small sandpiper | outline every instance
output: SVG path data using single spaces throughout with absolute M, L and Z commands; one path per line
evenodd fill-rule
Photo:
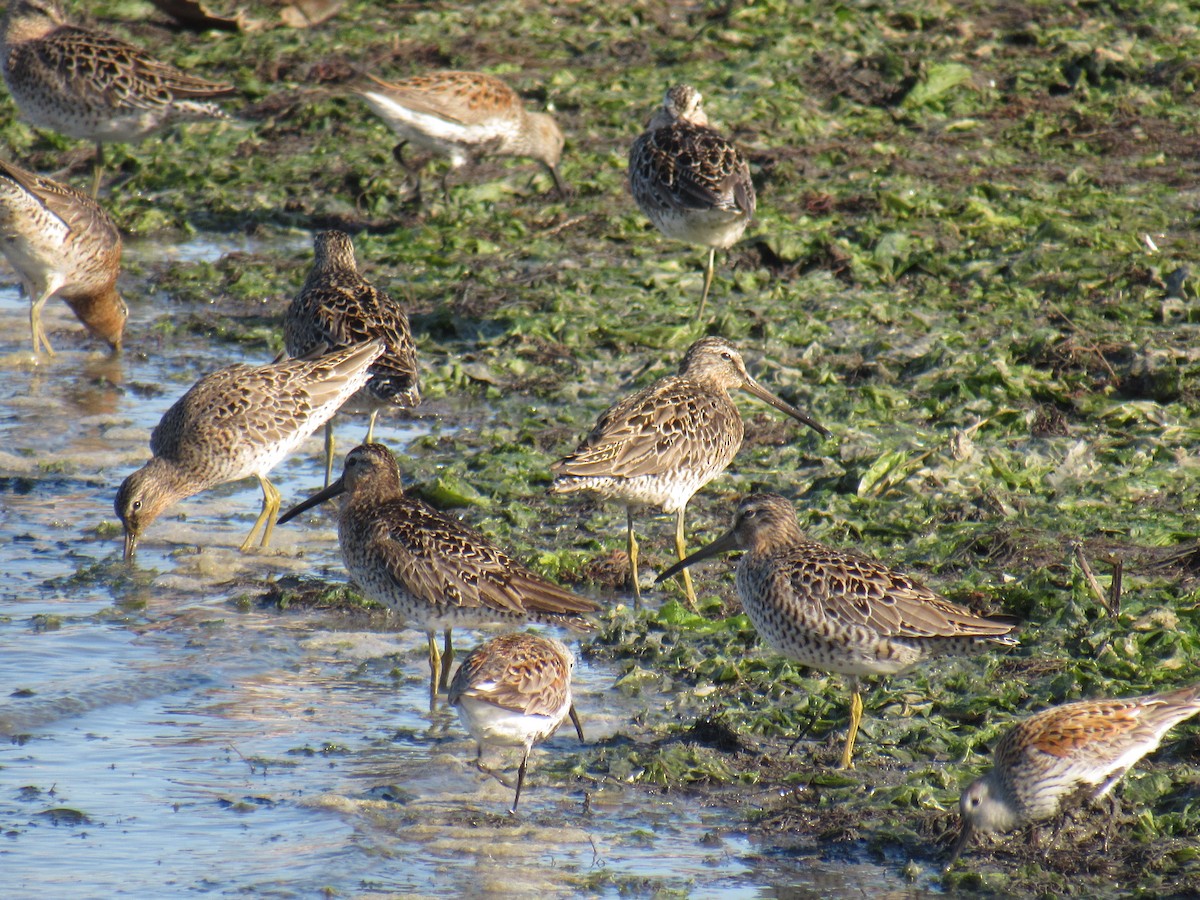
M 1065 802 L 1085 790 L 1093 802 L 1104 797 L 1142 757 L 1156 749 L 1169 729 L 1200 712 L 1200 683 L 1177 690 L 1129 699 L 1101 699 L 1075 702 L 1048 709 L 1023 720 L 1009 730 L 995 747 L 993 770 L 973 782 L 959 799 L 962 827 L 947 867 L 951 866 L 974 834 L 1010 830 L 1059 816 Z
M 533 745 L 553 735 L 569 715 L 582 744 L 584 736 L 572 702 L 571 679 L 575 661 L 569 649 L 559 640 L 532 634 L 514 633 L 499 636 L 477 647 L 469 653 L 456 673 L 449 687 L 448 702 L 458 710 L 461 721 L 476 740 L 478 747 L 477 764 L 482 769 L 484 745 L 522 748 L 523 754 L 519 768 L 514 798 L 510 813 L 515 814 L 524 782 L 529 754 Z
M 92 198 L 74 188 L 26 170 L 14 164 L 0 160 L 0 249 L 17 271 L 31 302 L 30 321 L 34 354 L 54 354 L 41 323 L 41 311 L 50 297 L 61 297 L 91 334 L 105 341 L 115 353 L 120 351 L 128 310 L 115 286 L 122 252 L 122 238 L 113 220 Z
M 420 172 L 426 160 L 408 162 L 402 152 L 407 142 L 428 153 L 449 157 L 452 169 L 488 156 L 528 157 L 539 161 L 550 172 L 560 197 L 566 193 L 559 171 L 564 138 L 551 114 L 527 111 L 520 96 L 499 78 L 478 72 L 438 71 L 391 83 L 365 73 L 355 91 L 402 140 L 393 150 L 394 158 L 414 177 L 416 198 L 420 199 Z
M 634 143 L 629 154 L 629 186 L 637 205 L 663 235 L 676 240 L 710 248 L 697 318 L 702 318 L 713 278 L 716 249 L 727 249 L 739 240 L 756 212 L 756 195 L 746 160 L 735 144 L 710 127 L 703 108 L 701 94 L 690 85 L 679 85 L 668 90 L 644 132 Z
M 279 519 L 280 525 L 306 510 L 344 492 L 346 496 L 339 515 L 338 539 L 346 569 L 365 595 L 394 611 L 411 627 L 426 632 L 430 671 L 430 708 L 435 708 L 438 689 L 446 687 L 454 654 L 451 636 L 452 627 L 470 628 L 497 623 L 549 622 L 584 632 L 593 627 L 581 615 L 595 611 L 599 605 L 561 587 L 522 566 L 478 532 L 403 491 L 399 468 L 389 449 L 375 442 L 358 446 L 347 455 L 343 475 L 330 486 L 288 510 Z M 436 631 L 444 629 L 445 649 L 438 651 Z
M 372 441 L 377 415 L 383 409 L 412 408 L 420 404 L 419 377 L 416 351 L 406 313 L 400 305 L 385 292 L 373 286 L 359 272 L 351 239 L 342 231 L 327 231 L 314 235 L 314 263 L 303 286 L 284 314 L 284 336 L 287 353 L 293 357 L 306 357 L 374 339 L 384 340 L 386 351 L 371 365 L 371 378 L 364 387 L 343 405 L 341 412 L 370 414 L 366 443 Z M 326 449 L 326 486 L 331 482 L 334 450 L 333 419 L 325 423 Z
M 913 579 L 868 558 L 828 547 L 803 536 L 792 503 L 777 494 L 763 493 L 747 496 L 738 506 L 732 530 L 661 574 L 659 581 L 696 562 L 726 551 L 745 550 L 737 566 L 736 585 L 743 607 L 758 633 L 773 649 L 805 666 L 849 676 L 852 696 L 850 725 L 840 767 L 851 768 L 854 745 L 863 710 L 858 680 L 861 676 L 899 674 L 932 656 L 981 650 L 993 645 L 1014 646 L 1015 619 L 1001 616 L 982 616 L 946 600 Z
M 259 527 L 263 528 L 261 546 L 267 548 L 280 504 L 280 494 L 266 477 L 271 470 L 338 410 L 370 377 L 369 367 L 384 351 L 383 341 L 370 341 L 309 360 L 290 360 L 259 366 L 234 364 L 203 377 L 168 409 L 150 436 L 152 459 L 122 482 L 114 504 L 125 531 L 124 559 L 130 560 L 145 528 L 173 503 L 217 485 L 256 475 L 263 493 L 262 511 L 240 549 L 248 553 Z
M 23 117 L 34 126 L 96 143 L 92 196 L 97 196 L 103 164 L 102 143 L 134 143 L 176 122 L 229 118 L 210 98 L 233 93 L 233 85 L 209 81 L 184 72 L 107 33 L 69 24 L 58 0 L 11 0 L 0 27 L 0 70 Z
M 774 395 L 749 375 L 739 351 L 724 338 L 708 337 L 691 344 L 676 375 L 667 376 L 621 401 L 602 414 L 591 432 L 574 451 L 550 467 L 555 475 L 550 493 L 588 491 L 626 503 L 628 547 L 635 603 L 641 603 L 637 569 L 638 549 L 633 527 L 633 509 L 638 506 L 657 507 L 676 516 L 675 544 L 679 560 L 685 558 L 684 517 L 687 503 L 699 489 L 722 473 L 737 454 L 743 439 L 744 425 L 729 391 L 741 388 L 826 437 L 830 432 L 804 413 Z M 688 604 L 695 607 L 695 593 L 686 570 L 683 579 Z

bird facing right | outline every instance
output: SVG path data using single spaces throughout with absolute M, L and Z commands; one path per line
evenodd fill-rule
M 740 501 L 731 531 L 659 575 L 659 582 L 702 559 L 735 549 L 745 551 L 737 566 L 736 585 L 743 607 L 759 635 L 776 651 L 808 667 L 849 676 L 852 693 L 851 719 L 840 767 L 852 768 L 853 749 L 862 714 L 859 676 L 901 674 L 931 656 L 982 649 L 990 645 L 1013 646 L 1015 621 L 1007 617 L 981 616 L 948 601 L 912 579 L 870 559 L 831 548 L 803 536 L 792 504 L 780 495 L 759 492 Z
M 34 353 L 54 354 L 41 323 L 43 305 L 54 295 L 63 299 L 91 334 L 107 342 L 114 352 L 120 350 L 128 309 L 115 287 L 123 245 L 120 233 L 112 219 L 93 199 L 74 188 L 26 170 L 11 163 L 0 161 L 0 248 L 18 273 L 31 303 L 30 320 Z
M 370 418 L 366 441 L 370 444 L 378 412 L 390 408 L 412 408 L 420 403 L 419 378 L 416 352 L 406 312 L 393 298 L 367 281 L 359 272 L 351 239 L 344 232 L 333 230 L 314 235 L 314 263 L 300 291 L 284 313 L 284 337 L 287 353 L 293 357 L 305 357 L 315 353 L 321 354 L 372 339 L 382 339 L 386 351 L 371 365 L 369 382 L 341 408 L 343 412 L 369 412 Z M 331 482 L 334 443 L 332 419 L 326 422 L 326 486 Z
M 454 653 L 451 638 L 452 627 L 476 627 L 495 623 L 550 622 L 585 632 L 592 627 L 581 615 L 597 610 L 597 604 L 561 587 L 520 565 L 478 532 L 403 491 L 399 467 L 386 446 L 368 442 L 348 453 L 342 477 L 279 517 L 280 525 L 307 509 L 345 492 L 346 496 L 339 515 L 338 537 L 345 567 L 366 596 L 394 611 L 411 627 L 426 632 L 430 671 L 430 707 L 435 707 L 438 688 L 447 684 Z M 445 631 L 445 653 L 439 651 L 435 638 L 437 630 Z
M 952 865 L 974 834 L 1010 830 L 1059 815 L 1064 803 L 1082 789 L 1091 789 L 1091 800 L 1102 799 L 1135 763 L 1157 748 L 1168 730 L 1200 712 L 1200 683 L 1179 689 L 1136 698 L 1079 701 L 1051 708 L 1027 718 L 1008 731 L 995 748 L 993 770 L 973 782 L 960 797 L 962 828 L 947 866 Z
M 457 708 L 463 724 L 478 743 L 477 763 L 482 769 L 482 756 L 485 745 L 519 747 L 523 750 L 511 812 L 515 814 L 525 777 L 528 758 L 533 745 L 553 735 L 569 715 L 581 742 L 585 739 L 572 702 L 571 680 L 575 659 L 566 645 L 555 639 L 527 633 L 511 633 L 489 640 L 468 653 L 449 687 L 448 702 Z
M 740 353 L 727 339 L 708 336 L 690 345 L 676 375 L 668 376 L 627 397 L 605 411 L 578 447 L 551 467 L 555 475 L 550 493 L 588 491 L 626 503 L 628 550 L 635 603 L 640 603 L 638 572 L 638 547 L 633 528 L 633 509 L 637 506 L 657 507 L 676 516 L 675 544 L 679 560 L 685 557 L 684 516 L 687 503 L 698 490 L 725 470 L 740 449 L 745 425 L 729 392 L 739 387 L 826 437 L 831 433 L 807 415 L 774 395 L 750 376 Z M 682 573 L 688 605 L 695 607 L 695 595 L 687 572 Z
M 629 187 L 637 205 L 665 237 L 710 248 L 697 318 L 702 317 L 713 279 L 716 249 L 727 249 L 739 240 L 756 212 L 756 197 L 747 162 L 735 144 L 710 127 L 702 103 L 702 96 L 694 87 L 685 84 L 672 87 L 647 125 L 646 131 L 633 143 L 629 156 Z
M 92 197 L 98 194 L 103 142 L 136 142 L 176 122 L 229 117 L 208 99 L 233 92 L 233 85 L 213 82 L 188 74 L 105 32 L 72 25 L 67 20 L 59 0 L 10 0 L 0 27 L 0 70 L 23 117 L 33 125 L 96 144 Z
M 415 195 L 420 199 L 420 171 L 425 161 L 410 163 L 401 155 L 405 145 L 411 143 L 421 150 L 448 157 L 453 169 L 489 155 L 527 157 L 540 161 L 552 176 L 559 196 L 566 194 L 559 172 L 564 139 L 553 117 L 545 113 L 527 111 L 520 96 L 499 78 L 478 72 L 437 71 L 390 83 L 367 73 L 355 92 L 402 139 L 392 153 L 416 181 Z

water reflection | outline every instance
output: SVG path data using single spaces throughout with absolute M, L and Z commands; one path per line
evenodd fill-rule
M 728 834 L 726 812 L 699 808 L 685 796 L 582 782 L 563 786 L 545 772 L 546 761 L 577 748 L 570 728 L 534 752 L 520 818 L 507 817 L 510 790 L 473 767 L 474 744 L 448 712 L 426 713 L 424 654 L 413 634 L 314 613 L 260 612 L 243 597 L 242 583 L 296 573 L 344 579 L 330 518 L 304 528 L 278 529 L 268 554 L 236 552 L 260 505 L 254 479 L 210 490 L 173 506 L 146 535 L 135 567 L 125 567 L 112 503 L 117 484 L 149 457 L 148 436 L 166 408 L 200 374 L 240 359 L 241 349 L 181 334 L 162 347 L 143 330 L 123 356 L 112 359 L 92 348 L 64 305 L 50 304 L 46 322 L 60 354 L 36 365 L 16 350 L 0 360 L 0 674 L 0 774 L 0 859 L 5 895 L 157 896 L 195 891 L 276 895 L 412 893 L 566 896 L 590 885 L 603 894 L 671 888 L 711 896 L 752 896 L 800 883 L 808 862 L 762 859 L 742 836 Z M 612 688 L 614 673 L 583 662 L 577 670 L 576 700 L 590 741 L 630 729 L 631 708 Z M 286 499 L 302 497 L 322 480 L 322 442 L 318 434 L 271 475 Z M 5 288 L 0 291 L 0 334 L 26 333 L 28 304 Z M 872 868 L 813 884 L 827 896 L 887 878 L 885 869 Z M 397 450 L 432 425 L 379 421 L 379 438 Z

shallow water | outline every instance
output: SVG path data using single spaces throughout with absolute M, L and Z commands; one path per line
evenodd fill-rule
M 0 732 L 12 740 L 0 747 L 0 860 L 5 896 L 156 896 L 201 892 L 274 896 L 424 894 L 570 894 L 586 884 L 605 894 L 673 888 L 702 896 L 831 896 L 884 888 L 892 896 L 918 896 L 889 866 L 823 861 L 821 855 L 757 846 L 730 828 L 735 814 L 673 794 L 609 784 L 554 787 L 538 776 L 538 763 L 576 744 L 569 728 L 536 752 L 519 818 L 506 817 L 511 790 L 473 767 L 474 747 L 454 717 L 427 712 L 425 655 L 418 634 L 320 612 L 264 612 L 241 602 L 240 580 L 304 573 L 343 578 L 328 511 L 276 530 L 270 553 L 243 555 L 236 550 L 259 510 L 260 494 L 253 480 L 208 491 L 172 508 L 148 530 L 132 573 L 121 564 L 119 534 L 98 527 L 115 521 L 112 504 L 117 483 L 148 456 L 148 433 L 168 405 L 200 374 L 239 359 L 240 349 L 183 336 L 162 347 L 145 329 L 152 311 L 134 307 L 125 356 L 113 362 L 97 352 L 61 302 L 47 305 L 45 324 L 59 356 L 34 364 L 28 355 L 28 302 L 7 286 L 0 292 L 0 523 Z M 577 670 L 577 702 L 590 741 L 631 730 L 629 704 L 613 687 L 615 672 L 583 661 Z M 289 504 L 320 485 L 322 444 L 318 435 L 278 469 L 272 479 Z M 396 450 L 437 422 L 399 424 L 380 419 L 377 436 Z M 361 433 L 361 418 L 338 426 L 343 449 Z M 221 243 L 177 250 L 182 258 L 203 258 Z M 479 639 L 466 631 L 456 637 L 460 649 Z

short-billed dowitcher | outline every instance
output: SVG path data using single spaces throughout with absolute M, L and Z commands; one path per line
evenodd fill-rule
M 446 687 L 454 653 L 451 638 L 452 627 L 476 627 L 494 623 L 549 622 L 584 631 L 592 627 L 580 615 L 598 609 L 595 602 L 578 596 L 521 566 L 479 533 L 455 519 L 404 493 L 398 464 L 385 446 L 369 442 L 348 453 L 343 475 L 333 484 L 287 511 L 279 519 L 280 525 L 307 509 L 345 492 L 339 518 L 338 536 L 344 564 L 365 595 L 396 612 L 410 627 L 426 631 L 431 675 L 430 702 L 433 707 L 439 686 Z M 445 630 L 445 652 L 438 651 L 436 631 Z
M 96 144 L 92 195 L 97 196 L 102 165 L 102 143 L 136 142 L 173 123 L 201 119 L 224 119 L 228 116 L 207 99 L 233 92 L 233 85 L 208 81 L 184 72 L 107 33 L 68 24 L 59 0 L 11 0 L 0 28 L 0 70 L 23 117 L 33 125 Z
M 256 475 L 263 493 L 262 510 L 240 550 L 247 553 L 260 526 L 263 530 L 261 546 L 267 548 L 280 504 L 280 494 L 266 476 L 277 464 L 335 413 L 344 401 L 362 387 L 370 376 L 369 367 L 384 351 L 383 341 L 370 341 L 311 360 L 290 360 L 259 366 L 234 364 L 203 377 L 169 408 L 151 434 L 150 445 L 154 458 L 124 480 L 116 496 L 115 509 L 125 528 L 125 560 L 131 559 L 141 534 L 169 505 L 214 486 Z
M 629 559 L 635 602 L 641 603 L 637 571 L 638 549 L 633 527 L 633 508 L 642 504 L 676 515 L 675 543 L 679 559 L 685 558 L 684 517 L 686 506 L 693 494 L 724 471 L 740 449 L 744 431 L 743 422 L 728 392 L 739 387 L 825 436 L 831 433 L 804 413 L 776 397 L 749 375 L 739 352 L 729 341 L 711 336 L 691 344 L 676 375 L 667 376 L 617 403 L 602 414 L 591 432 L 572 453 L 551 466 L 555 476 L 550 492 L 563 493 L 583 490 L 626 502 Z M 694 607 L 696 598 L 687 572 L 682 573 L 688 603 Z
M 584 740 L 582 729 L 572 703 L 571 679 L 575 661 L 568 647 L 556 639 L 530 634 L 515 633 L 498 636 L 477 647 L 468 654 L 452 680 L 448 695 L 448 702 L 457 708 L 461 721 L 478 743 L 477 763 L 481 768 L 484 745 L 523 748 L 523 754 L 519 768 L 514 799 L 510 812 L 515 814 L 525 777 L 528 757 L 533 745 L 552 736 L 570 715 L 580 741 Z
M 301 358 L 377 338 L 383 340 L 387 349 L 371 367 L 369 383 L 342 406 L 342 412 L 367 412 L 370 416 L 366 442 L 371 442 L 378 412 L 386 408 L 412 408 L 420 403 L 417 358 L 407 316 L 397 302 L 363 278 L 358 269 L 351 239 L 342 231 L 327 231 L 314 235 L 314 263 L 303 286 L 284 314 L 284 338 L 288 355 Z M 334 442 L 332 419 L 326 423 L 326 486 L 332 478 Z
M 71 187 L 33 173 L 11 163 L 0 161 L 0 249 L 17 271 L 31 302 L 30 321 L 34 354 L 44 348 L 47 354 L 54 355 L 41 323 L 41 313 L 46 301 L 55 295 L 63 299 L 91 334 L 107 342 L 114 352 L 120 350 L 128 309 L 115 287 L 122 250 L 122 239 L 115 224 L 93 199 Z
M 851 720 L 840 766 L 851 768 L 854 743 L 862 716 L 859 676 L 900 674 L 930 656 L 980 649 L 989 644 L 1013 646 L 1014 619 L 979 615 L 946 600 L 914 580 L 868 558 L 830 548 L 803 536 L 792 503 L 777 494 L 761 493 L 748 496 L 739 504 L 732 530 L 661 574 L 660 581 L 704 558 L 735 549 L 745 551 L 737 566 L 736 585 L 743 607 L 759 634 L 774 650 L 808 667 L 849 676 L 852 693 Z
M 629 187 L 638 206 L 664 236 L 690 244 L 709 247 L 709 252 L 698 318 L 702 316 L 713 279 L 716 249 L 727 249 L 739 240 L 755 213 L 756 195 L 746 160 L 735 144 L 708 126 L 700 92 L 688 85 L 678 85 L 667 91 L 663 101 L 650 120 L 644 133 L 634 142 L 629 155 Z
M 1168 729 L 1200 712 L 1200 683 L 1177 690 L 1137 698 L 1079 701 L 1051 708 L 1023 720 L 1008 731 L 995 748 L 993 770 L 973 782 L 960 797 L 962 828 L 948 864 L 952 864 L 975 833 L 1008 831 L 1057 816 L 1066 802 L 1086 790 L 1092 801 L 1103 798 L 1140 759 L 1157 748 Z
M 402 140 L 392 153 L 416 181 L 415 195 L 420 198 L 420 172 L 425 160 L 409 163 L 403 158 L 403 148 L 407 142 L 426 152 L 448 157 L 453 169 L 490 155 L 532 158 L 542 163 L 549 172 L 561 197 L 565 190 L 558 171 L 565 139 L 551 115 L 526 110 L 520 96 L 499 78 L 476 72 L 438 71 L 391 83 L 366 73 L 355 91 Z

